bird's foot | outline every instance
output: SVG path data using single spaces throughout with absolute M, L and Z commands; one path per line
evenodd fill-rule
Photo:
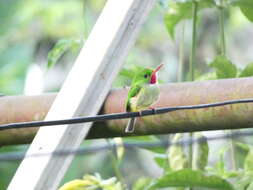
M 143 114 L 141 110 L 137 112 L 139 112 L 139 116 L 141 117 L 138 117 L 139 122 L 140 121 L 143 121 L 143 117 L 142 119 Z
M 157 113 L 155 108 L 151 107 L 148 108 L 150 109 L 154 112 L 152 113 L 155 114 Z

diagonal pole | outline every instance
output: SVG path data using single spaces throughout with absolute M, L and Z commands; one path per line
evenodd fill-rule
M 151 9 L 155 0 L 130 0 L 126 1 L 112 0 L 108 0 L 99 18 L 64 83 L 51 108 L 45 120 L 60 119 L 83 115 L 92 115 L 97 114 L 110 88 L 112 83 L 120 68 L 131 46 L 135 41 L 138 32 L 144 20 Z M 56 157 L 52 156 L 37 158 L 28 158 L 23 160 L 12 180 L 7 190 L 27 189 L 25 190 L 52 190 L 56 189 L 69 166 L 74 156 Z M 56 126 L 49 128 L 41 128 L 37 134 L 28 151 L 27 155 L 36 153 L 53 152 L 59 149 L 68 148 L 77 149 L 82 141 L 86 136 L 92 122 L 73 127 L 70 125 L 60 126 Z

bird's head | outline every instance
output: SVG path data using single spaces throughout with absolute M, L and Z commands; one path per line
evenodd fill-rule
M 139 71 L 136 75 L 133 81 L 134 84 L 140 84 L 138 85 L 147 84 L 156 84 L 158 81 L 157 73 L 161 68 L 163 65 L 164 64 L 160 64 L 156 69 L 144 68 Z

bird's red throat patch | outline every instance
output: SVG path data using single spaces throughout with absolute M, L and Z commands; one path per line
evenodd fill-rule
M 153 84 L 157 83 L 157 77 L 156 72 L 153 72 L 151 76 L 150 83 L 151 84 Z

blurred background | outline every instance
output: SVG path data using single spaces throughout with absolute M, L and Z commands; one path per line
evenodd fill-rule
M 33 95 L 50 92 L 57 92 L 60 88 L 78 53 L 80 48 L 91 31 L 106 1 L 102 0 L 29 0 L 24 1 L 14 0 L 0 0 L 0 93 L 7 95 Z M 191 42 L 191 20 L 184 20 L 176 26 L 174 40 L 168 33 L 164 20 L 164 15 L 168 9 L 167 1 L 158 1 L 142 28 L 135 44 L 129 53 L 121 72 L 115 80 L 113 86 L 115 88 L 122 87 L 130 84 L 131 70 L 135 70 L 137 66 L 154 67 L 161 63 L 166 65 L 160 73 L 161 82 L 175 82 L 189 80 L 188 67 Z M 231 7 L 225 13 L 225 26 L 227 49 L 227 55 L 239 69 L 244 67 L 253 60 L 253 55 L 251 51 L 253 44 L 253 27 L 237 7 Z M 196 76 L 199 77 L 206 73 L 212 73 L 212 69 L 206 65 L 219 53 L 219 32 L 217 10 L 213 9 L 206 9 L 200 13 L 202 17 L 198 20 Z M 99 173 L 103 178 L 107 178 L 119 175 L 115 169 L 115 162 L 111 155 L 113 150 L 109 150 L 87 155 L 76 156 L 62 183 L 90 174 Z M 140 177 L 158 177 L 162 171 L 153 160 L 154 154 L 148 150 L 140 149 L 126 150 L 123 159 L 120 164 L 120 172 L 126 182 L 130 184 Z M 0 162 L 0 190 L 6 189 L 20 162 L 16 161 Z M 67 48 L 58 55 L 56 51 L 57 63 L 52 67 L 48 69 L 48 54 L 58 42 L 65 44 L 76 42 L 75 48 Z M 29 145 L 0 147 L 0 153 L 19 151 L 25 151 Z M 179 69 L 179 50 L 180 44 L 184 46 L 183 67 Z M 94 140 L 85 142 L 82 146 L 90 144 L 108 144 L 107 140 Z M 182 40 L 182 27 L 184 27 L 184 40 Z M 169 138 L 165 134 L 162 138 Z

